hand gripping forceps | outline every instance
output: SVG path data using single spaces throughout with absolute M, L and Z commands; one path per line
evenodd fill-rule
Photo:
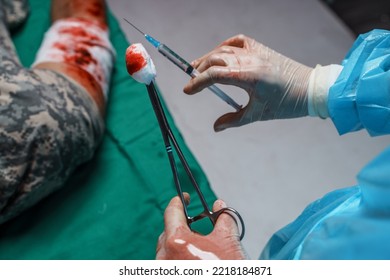
M 172 171 L 176 189 L 184 208 L 184 213 L 186 217 L 187 223 L 190 228 L 192 223 L 205 218 L 208 218 L 214 226 L 219 216 L 223 213 L 228 214 L 238 222 L 241 227 L 240 241 L 243 239 L 245 232 L 245 227 L 244 222 L 240 214 L 234 208 L 226 207 L 214 212 L 210 210 L 198 184 L 197 183 L 183 154 L 174 136 L 167 120 L 155 86 L 153 82 L 148 85 L 146 85 L 151 102 L 159 124 Z M 173 153 L 173 149 L 175 150 L 188 176 L 200 199 L 204 211 L 193 217 L 190 216 L 186 205 L 177 170 Z

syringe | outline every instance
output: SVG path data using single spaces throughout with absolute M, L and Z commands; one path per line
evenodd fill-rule
M 200 73 L 194 68 L 189 63 L 168 47 L 149 35 L 145 33 L 138 28 L 126 19 L 123 19 L 128 23 L 145 37 L 145 39 L 149 42 L 155 47 L 156 47 L 159 52 L 185 72 L 192 77 L 197 77 Z M 207 87 L 214 93 L 228 104 L 235 108 L 238 112 L 242 107 L 242 106 L 238 104 L 230 97 L 218 87 L 214 85 Z

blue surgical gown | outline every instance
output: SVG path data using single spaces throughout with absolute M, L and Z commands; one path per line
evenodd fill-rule
M 273 235 L 261 254 L 260 259 L 390 259 L 390 146 L 361 170 L 357 177 L 359 185 L 337 190 L 310 204 L 296 220 L 280 230 Z M 336 82 L 329 90 L 328 108 L 332 121 L 340 134 L 366 129 L 371 136 L 390 134 L 390 32 L 385 30 L 374 30 L 366 34 L 359 36 L 349 52 L 343 62 L 343 69 Z

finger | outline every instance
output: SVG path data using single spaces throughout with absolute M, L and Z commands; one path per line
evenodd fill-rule
M 201 58 L 196 60 L 192 65 L 194 67 L 200 72 L 202 72 L 211 66 L 215 65 L 224 66 L 225 66 L 229 63 L 227 63 L 229 56 L 235 55 L 239 50 L 238 48 L 228 46 L 224 46 L 216 49 L 205 55 Z
M 239 230 L 237 224 L 237 222 L 229 212 L 223 212 L 218 218 L 215 225 L 214 229 L 218 231 L 220 229 L 224 230 L 222 231 L 227 231 L 227 233 L 232 235 L 235 236 L 239 234 Z M 213 211 L 216 212 L 222 209 L 227 207 L 226 203 L 222 200 L 218 199 L 220 200 L 215 201 L 213 207 Z
M 184 212 L 183 205 L 179 196 L 175 196 L 170 202 L 165 210 L 164 216 L 165 232 L 168 236 L 174 233 L 177 228 L 181 227 L 188 228 L 187 224 L 187 220 L 184 214 Z M 189 203 L 189 197 L 188 193 L 184 193 L 184 196 L 186 203 Z
M 205 60 L 200 63 L 197 69 L 199 72 L 203 72 L 214 66 L 224 66 L 231 69 L 239 69 L 244 66 L 241 58 L 243 55 L 243 51 L 238 51 L 232 54 L 220 53 L 216 53 L 210 56 Z
M 190 203 L 190 197 L 189 193 L 185 192 L 183 192 L 184 200 L 186 205 L 188 206 Z
M 196 68 L 199 72 L 203 72 L 213 66 L 227 66 L 228 64 L 228 59 L 223 54 L 215 53 L 200 61 L 202 62 Z
M 239 48 L 244 48 L 247 44 L 248 40 L 249 41 L 254 39 L 249 38 L 249 37 L 242 34 L 240 34 L 229 38 L 221 43 L 219 46 L 219 47 L 226 46 L 231 46 Z
M 166 242 L 166 236 L 165 231 L 161 233 L 158 239 L 156 250 L 156 258 L 158 258 L 163 255 L 165 254 L 165 246 L 164 246 Z
M 240 79 L 235 76 L 240 76 L 240 71 L 229 67 L 213 66 L 205 71 L 200 73 L 197 77 L 191 79 L 188 84 L 184 87 L 183 91 L 187 94 L 194 94 L 213 84 L 217 83 L 234 85 L 238 86 L 242 85 Z
M 214 53 L 221 53 L 232 54 L 236 51 L 235 48 L 240 48 L 238 49 L 244 48 L 250 45 L 250 43 L 255 42 L 255 40 L 249 37 L 242 34 L 240 34 L 235 36 L 231 37 L 224 41 L 211 51 L 203 56 L 193 61 L 191 64 L 194 68 L 198 68 L 199 65 L 211 55 Z
M 206 60 L 211 56 L 215 54 L 234 54 L 236 49 L 229 46 L 217 46 L 216 48 L 211 51 L 207 53 L 201 57 L 191 62 L 191 64 L 194 68 L 198 68 L 201 63 L 202 63 Z
M 226 203 L 222 200 L 221 199 L 217 199 L 214 203 L 212 208 L 213 212 L 216 212 L 222 209 L 223 208 L 227 207 Z
M 222 116 L 215 121 L 214 126 L 214 131 L 216 132 L 220 132 L 228 128 L 237 127 L 241 126 L 248 123 L 244 117 L 245 113 L 245 108 L 244 108 L 237 112 L 228 113 Z

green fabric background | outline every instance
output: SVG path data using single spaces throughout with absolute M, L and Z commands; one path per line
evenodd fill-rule
M 145 86 L 136 82 L 127 74 L 124 58 L 125 51 L 129 44 L 114 17 L 110 12 L 109 21 L 111 40 L 117 52 L 117 59 L 111 87 L 106 120 L 107 128 L 102 144 L 92 160 L 79 168 L 69 181 L 66 186 L 17 218 L 0 227 L 0 259 L 154 259 L 158 236 L 163 231 L 163 212 L 170 199 L 176 194 L 168 161 L 157 122 L 149 100 Z M 50 25 L 50 0 L 30 0 L 31 13 L 25 25 L 13 37 L 18 52 L 23 64 L 27 66 L 31 65 L 44 33 Z M 203 172 L 186 146 L 168 112 L 168 118 L 176 136 L 210 205 L 215 199 Z M 190 209 L 192 214 L 201 211 L 201 205 L 192 189 L 188 188 L 193 198 Z M 184 170 L 179 167 L 179 173 L 184 174 Z

